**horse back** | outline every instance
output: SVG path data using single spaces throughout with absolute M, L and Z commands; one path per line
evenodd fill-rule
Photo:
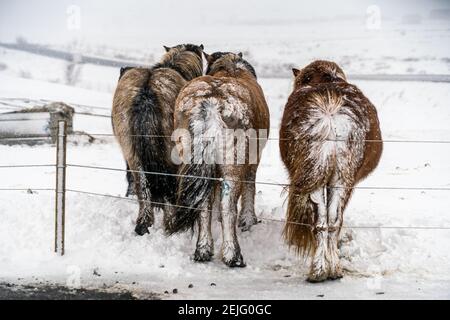
M 340 177 L 347 185 L 352 185 L 369 174 L 376 166 L 381 155 L 382 144 L 368 141 L 371 138 L 381 139 L 376 109 L 357 87 L 346 83 L 330 83 L 303 88 L 292 93 L 285 108 L 280 133 L 280 150 L 282 158 L 290 173 L 294 184 L 305 192 L 310 192 L 321 185 L 327 185 L 336 171 Z
M 189 82 L 181 91 L 177 99 L 175 121 L 181 123 L 183 119 L 179 116 L 182 114 L 184 119 L 189 116 L 193 109 L 203 103 L 207 103 L 209 106 L 218 108 L 222 118 L 228 129 L 269 129 L 269 111 L 261 87 L 254 81 L 250 81 L 237 78 L 221 76 L 211 76 L 207 75 L 195 79 Z

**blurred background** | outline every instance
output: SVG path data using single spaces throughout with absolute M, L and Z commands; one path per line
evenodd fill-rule
M 450 61 L 447 56 L 450 48 L 450 1 L 405 1 L 323 1 L 286 1 L 260 0 L 215 2 L 202 0 L 191 2 L 169 0 L 141 1 L 134 0 L 118 2 L 105 0 L 15 1 L 1 0 L 0 5 L 0 72 L 38 79 L 75 85 L 90 89 L 112 92 L 116 81 L 118 65 L 148 65 L 158 60 L 163 52 L 162 45 L 170 46 L 187 42 L 204 44 L 206 52 L 220 51 L 242 51 L 247 59 L 255 66 L 260 77 L 290 77 L 290 68 L 294 66 L 301 67 L 315 59 L 329 59 L 341 64 L 345 71 L 352 74 L 447 74 L 450 70 Z M 43 68 L 32 63 L 36 57 L 11 55 L 7 48 L 49 56 L 57 57 L 56 66 Z M 95 66 L 105 66 L 101 73 Z

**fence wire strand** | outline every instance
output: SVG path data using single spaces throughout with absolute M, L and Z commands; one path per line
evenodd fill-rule
M 171 173 L 144 171 L 107 167 L 76 164 L 67 164 L 66 167 L 83 168 L 87 169 L 104 170 L 123 172 L 137 172 L 152 175 L 160 175 L 189 178 L 213 180 L 219 182 L 228 181 L 232 182 L 253 183 L 263 185 L 286 187 L 292 186 L 292 184 L 263 181 L 237 180 L 202 176 L 186 175 Z M 167 203 L 163 203 L 147 200 L 143 200 L 73 189 L 66 189 L 67 192 L 106 197 L 135 202 L 145 202 L 160 206 L 171 207 L 195 210 L 206 210 L 213 213 L 212 209 L 198 208 Z M 354 189 L 377 190 L 408 190 L 431 191 L 450 191 L 450 187 L 413 187 L 367 186 L 354 186 L 352 187 L 331 187 L 331 188 Z M 342 226 L 348 229 L 404 229 L 427 230 L 449 230 L 450 226 L 387 226 L 379 225 L 375 226 L 367 225 L 360 225 L 352 226 Z M 450 144 L 450 140 L 426 140 L 414 139 L 410 140 L 394 139 L 378 140 L 364 140 L 365 142 L 382 143 Z M 0 165 L 0 169 L 5 168 L 24 168 L 55 167 L 57 164 L 19 164 L 17 165 Z M 0 188 L 0 191 L 26 191 L 30 192 L 39 191 L 55 191 L 55 188 Z M 313 229 L 314 225 L 291 221 L 275 219 L 266 217 L 258 217 L 258 219 L 280 223 L 296 224 L 309 227 Z M 20 140 L 46 138 L 52 137 L 50 134 L 44 136 L 0 137 L 0 140 Z M 0 122 L 35 121 L 49 120 L 49 118 L 37 118 L 33 119 L 0 119 Z M 162 138 L 167 139 L 173 137 L 166 135 L 126 135 L 130 137 Z M 75 114 L 98 117 L 111 118 L 111 116 L 102 114 L 80 111 Z M 121 137 L 119 135 L 104 133 L 82 133 L 90 136 Z M 279 140 L 290 140 L 270 137 L 264 138 L 255 138 L 246 136 L 247 139 L 281 141 Z M 350 141 L 347 139 L 324 139 L 323 141 L 341 142 Z M 96 109 L 108 109 L 106 108 L 75 104 L 81 107 Z M 280 128 L 269 128 L 273 131 L 278 131 Z M 75 131 L 74 135 L 82 135 Z M 44 102 L 46 100 L 40 99 Z M 16 106 L 10 105 L 14 108 Z M 208 139 L 208 137 L 203 138 Z
M 403 139 L 365 139 L 364 142 L 375 143 L 407 143 L 430 144 L 450 144 L 450 140 L 425 140 L 413 139 L 409 140 Z M 160 138 L 164 138 L 166 139 L 171 138 L 174 136 L 166 135 L 121 135 L 106 133 L 86 133 L 91 136 L 95 136 L 120 137 L 137 137 Z M 263 140 L 286 141 L 291 139 L 283 138 L 270 137 L 266 138 L 255 138 L 246 136 L 246 138 L 252 140 Z M 324 139 L 319 141 L 342 142 L 353 141 L 348 139 Z M 215 137 L 202 137 L 205 139 L 215 139 Z M 271 130 L 279 131 L 279 128 L 271 128 Z M 79 134 L 78 132 L 74 134 Z
M 73 189 L 66 189 L 67 192 L 77 193 L 82 194 L 105 197 L 128 201 L 133 202 L 144 202 L 160 206 L 179 208 L 186 209 L 201 211 L 207 211 L 212 213 L 215 211 L 210 209 L 192 207 L 152 201 L 149 200 L 128 198 L 120 196 L 117 196 L 99 193 L 79 190 Z M 406 229 L 429 230 L 450 230 L 450 227 L 444 226 L 385 226 L 381 225 L 377 226 L 361 225 L 343 225 L 342 228 L 347 229 Z M 310 227 L 312 229 L 316 228 L 314 225 L 303 223 L 280 219 L 276 219 L 264 217 L 259 216 L 258 219 L 275 222 L 299 225 Z
M 365 139 L 361 141 L 369 143 L 404 143 L 411 144 L 409 143 L 426 144 L 450 144 L 450 140 L 427 140 L 413 139 L 409 140 L 405 139 Z M 84 133 L 93 136 L 122 137 L 124 136 L 133 137 L 165 138 L 164 139 L 172 138 L 172 136 L 164 135 L 120 135 L 104 133 Z M 46 120 L 50 121 L 50 118 L 38 118 L 34 119 L 0 119 L 0 122 L 32 121 L 39 121 Z M 282 141 L 286 141 L 291 140 L 286 138 L 279 138 L 273 137 L 261 138 L 257 137 L 255 138 L 246 136 L 246 138 L 250 140 Z M 107 118 L 112 118 L 108 115 L 97 114 L 88 112 L 75 112 L 75 114 Z M 338 142 L 347 142 L 353 140 L 347 139 L 322 139 L 319 141 Z M 216 137 L 202 137 L 205 139 L 213 139 Z M 269 128 L 272 130 L 278 131 L 280 128 Z M 80 135 L 82 134 L 74 132 L 73 135 Z
M 122 172 L 126 172 L 143 173 L 151 175 L 161 175 L 178 177 L 193 178 L 218 181 L 220 182 L 227 181 L 233 182 L 252 183 L 263 185 L 267 185 L 284 187 L 288 187 L 292 186 L 291 184 L 279 183 L 274 182 L 243 180 L 238 180 L 219 178 L 200 176 L 175 174 L 158 172 L 146 171 L 141 171 L 135 170 L 105 167 L 87 165 L 73 164 L 67 164 L 67 167 L 86 168 L 86 169 L 103 170 Z M 342 187 L 337 186 L 329 188 L 340 189 L 352 189 L 375 190 L 405 190 L 428 191 L 450 191 L 450 187 L 399 187 L 377 186 L 364 186 Z
M 34 136 L 30 136 L 12 137 L 0 137 L 0 141 L 4 141 L 21 140 L 36 140 L 46 138 L 52 138 L 52 136 L 50 135 L 38 135 Z
M 35 188 L 29 187 L 31 188 L 0 188 L 0 191 L 29 191 L 33 192 L 34 191 L 55 191 L 55 188 Z
M 0 168 L 24 168 L 41 167 L 54 167 L 57 165 L 55 164 L 25 164 L 21 165 L 0 165 Z

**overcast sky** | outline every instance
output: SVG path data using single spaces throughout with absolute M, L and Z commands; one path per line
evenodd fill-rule
M 42 0 L 38 1 L 26 0 L 0 0 L 0 41 L 14 41 L 18 35 L 25 37 L 28 41 L 48 43 L 65 43 L 76 34 L 88 42 L 94 43 L 99 41 L 105 43 L 119 39 L 126 39 L 133 37 L 157 36 L 162 28 L 173 30 L 174 35 L 181 35 L 193 29 L 198 37 L 211 31 L 215 26 L 237 25 L 247 22 L 252 24 L 263 23 L 267 24 L 309 19 L 330 18 L 338 16 L 351 16 L 364 18 L 368 5 L 378 5 L 384 18 L 400 18 L 405 15 L 418 14 L 427 18 L 431 9 L 450 9 L 450 1 L 440 0 L 429 1 L 423 0 L 372 1 L 362 0 L 332 1 L 314 0 L 310 1 L 262 0 L 237 0 L 217 1 L 207 0 L 185 1 L 163 0 L 140 1 L 136 0 L 121 1 L 101 0 Z M 70 13 L 66 12 L 72 4 L 80 8 L 81 28 L 74 31 L 67 27 Z

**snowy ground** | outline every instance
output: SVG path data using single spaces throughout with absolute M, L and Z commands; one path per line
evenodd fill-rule
M 27 192 L 0 191 L 0 283 L 29 284 L 79 284 L 86 288 L 105 288 L 112 291 L 125 290 L 140 298 L 158 297 L 165 298 L 283 299 L 392 298 L 450 298 L 450 229 L 382 228 L 389 227 L 450 227 L 449 191 L 413 190 L 357 189 L 345 214 L 340 255 L 346 272 L 343 280 L 318 284 L 305 283 L 307 264 L 288 249 L 281 238 L 282 223 L 264 220 L 249 232 L 238 234 L 247 267 L 243 269 L 228 269 L 217 257 L 207 265 L 192 262 L 195 240 L 189 233 L 166 238 L 161 229 L 161 215 L 149 234 L 142 237 L 136 236 L 133 229 L 138 205 L 132 201 L 68 192 L 66 212 L 66 254 L 62 257 L 54 255 L 54 193 L 45 191 Z M 216 24 L 202 40 L 208 51 L 223 50 L 241 51 L 256 66 L 271 112 L 271 136 L 276 138 L 283 107 L 291 90 L 290 65 L 301 66 L 317 58 L 336 60 L 350 74 L 448 74 L 450 70 L 448 51 L 449 21 L 426 21 L 412 25 L 386 19 L 380 31 L 369 31 L 344 21 L 326 31 L 320 29 L 328 22 L 314 23 L 293 21 L 275 24 L 256 21 L 223 26 Z M 0 47 L 0 112 L 10 111 L 19 106 L 33 106 L 39 98 L 73 103 L 77 111 L 108 115 L 118 74 L 115 68 L 84 65 L 74 87 L 65 85 L 66 62 Z M 353 81 L 378 108 L 384 140 L 450 140 L 450 83 L 367 81 Z M 427 187 L 450 188 L 450 144 L 386 142 L 380 164 L 374 173 L 358 186 L 365 187 Z M 119 147 L 113 138 L 99 137 L 90 145 L 84 137 L 71 137 L 69 141 L 67 163 L 122 168 L 124 164 Z M 67 188 L 123 197 L 126 187 L 124 173 L 69 167 L 67 173 Z M 53 188 L 55 183 L 54 168 L 0 169 L 0 188 Z M 152 46 L 146 43 L 132 51 L 124 44 L 122 51 L 96 46 L 77 48 L 88 54 L 104 54 L 113 57 L 124 52 L 149 64 L 162 53 L 161 45 L 179 43 L 180 31 L 172 33 L 166 30 L 166 34 L 150 35 Z M 55 147 L 51 145 L 27 146 L 0 145 L 0 165 L 19 164 L 48 164 L 55 162 Z M 257 185 L 257 213 L 261 218 L 284 219 L 284 196 L 280 187 Z M 258 181 L 286 183 L 287 177 L 279 156 L 278 141 L 269 140 L 257 176 Z M 111 133 L 110 118 L 75 115 L 74 130 L 92 133 Z M 220 229 L 215 219 L 214 234 L 216 253 L 220 248 Z M 183 34 L 195 34 L 187 28 Z M 7 100 L 18 97 L 31 100 Z M 176 287 L 178 294 L 171 293 Z

